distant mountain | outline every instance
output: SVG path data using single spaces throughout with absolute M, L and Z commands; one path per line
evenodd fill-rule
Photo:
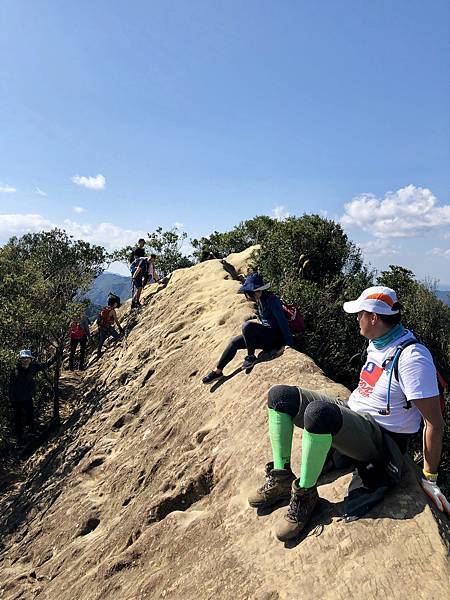
M 438 290 L 436 292 L 437 297 L 443 302 L 449 306 L 450 306 L 450 290 L 446 291 Z
M 105 272 L 95 279 L 90 290 L 86 295 L 93 304 L 103 306 L 105 305 L 108 295 L 111 292 L 118 295 L 123 303 L 124 302 L 131 297 L 131 279 L 117 274 Z

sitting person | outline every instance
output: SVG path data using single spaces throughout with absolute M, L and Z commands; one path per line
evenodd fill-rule
M 295 386 L 278 385 L 271 388 L 268 395 L 269 433 L 274 461 L 266 466 L 266 483 L 248 497 L 249 504 L 256 508 L 268 507 L 290 497 L 290 506 L 277 525 L 276 535 L 279 540 L 287 541 L 298 537 L 310 519 L 318 501 L 317 482 L 331 447 L 356 461 L 387 472 L 386 465 L 391 466 L 392 447 L 400 457 L 397 481 L 401 475 L 401 463 L 410 437 L 419 430 L 422 420 L 424 421 L 423 450 L 424 457 L 422 487 L 439 509 L 450 514 L 450 505 L 436 484 L 441 452 L 444 423 L 441 411 L 436 371 L 431 354 L 401 323 L 400 307 L 395 291 L 387 287 L 375 286 L 365 290 L 357 300 L 344 303 L 344 311 L 357 315 L 361 335 L 370 340 L 366 361 L 362 369 L 358 387 L 346 402 Z M 290 466 L 294 425 L 303 429 L 300 479 L 295 478 Z M 398 378 L 393 376 L 397 364 Z
M 271 284 L 265 284 L 258 273 L 252 273 L 246 279 L 244 283 L 239 289 L 239 293 L 243 293 L 248 301 L 256 302 L 259 323 L 253 320 L 247 321 L 242 325 L 242 334 L 231 339 L 221 356 L 215 369 L 203 377 L 202 381 L 206 384 L 222 377 L 224 368 L 235 356 L 239 349 L 247 349 L 247 355 L 242 366 L 245 369 L 251 368 L 256 362 L 255 349 L 261 349 L 266 352 L 279 350 L 286 345 L 294 347 L 294 340 L 287 319 L 282 309 L 281 301 L 274 293 L 267 291 Z

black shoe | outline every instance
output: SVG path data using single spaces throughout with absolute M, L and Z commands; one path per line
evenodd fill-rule
M 260 352 L 258 356 L 258 360 L 267 361 L 269 361 L 277 358 L 283 354 L 284 352 L 284 346 L 282 346 L 282 347 L 271 350 L 265 351 Z
M 212 371 L 202 378 L 202 382 L 205 384 L 207 384 L 219 379 L 223 377 L 222 373 L 220 373 L 220 374 L 215 371 Z
M 243 364 L 242 365 L 242 369 L 244 369 L 245 370 L 250 369 L 256 364 L 257 360 L 256 356 L 252 355 L 248 355 L 244 360 Z

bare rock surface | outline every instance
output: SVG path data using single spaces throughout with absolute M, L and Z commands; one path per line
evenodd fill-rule
M 265 462 L 270 459 L 266 404 L 267 391 L 275 383 L 291 383 L 347 398 L 348 390 L 326 378 L 310 358 L 289 349 L 277 360 L 256 365 L 249 375 L 238 369 L 244 353 L 228 366 L 226 379 L 209 387 L 201 384 L 201 376 L 211 369 L 228 338 L 239 333 L 242 322 L 252 316 L 252 308 L 236 292 L 240 284 L 226 265 L 215 259 L 174 273 L 165 287 L 153 285 L 143 295 L 144 309 L 130 316 L 128 303 L 120 310 L 128 333 L 122 341 L 113 346 L 74 383 L 67 374 L 66 384 L 73 387 L 74 409 L 63 434 L 31 458 L 30 478 L 4 498 L 1 511 L 0 599 L 134 600 L 145 598 L 263 600 L 289 599 L 408 598 L 446 598 L 450 587 L 446 549 L 436 521 L 410 468 L 401 486 L 366 518 L 346 525 L 342 519 L 342 501 L 351 475 L 347 474 L 321 482 L 319 510 L 304 539 L 288 548 L 275 539 L 272 530 L 284 507 L 261 516 L 247 505 L 247 493 L 262 482 Z M 298 469 L 300 461 L 300 430 L 295 431 L 293 466 Z M 226 263 L 243 272 L 247 255 L 233 257 Z

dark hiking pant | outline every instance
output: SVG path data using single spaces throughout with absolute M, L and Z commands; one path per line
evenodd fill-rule
M 255 321 L 247 321 L 242 326 L 242 334 L 231 339 L 221 356 L 216 367 L 221 370 L 234 358 L 238 350 L 246 348 L 249 355 L 253 355 L 256 349 L 261 349 L 267 351 L 273 350 L 281 347 L 285 345 L 284 339 L 280 330 L 265 326 Z
M 116 342 L 120 338 L 120 334 L 116 331 L 114 327 L 110 326 L 100 328 L 98 336 L 99 336 L 98 343 L 97 355 L 100 356 L 102 347 L 104 343 L 108 337 L 112 337 Z
M 342 454 L 358 462 L 365 463 L 374 463 L 383 461 L 386 457 L 386 451 L 383 439 L 383 431 L 394 439 L 403 454 L 406 450 L 409 434 L 394 433 L 388 432 L 380 427 L 375 421 L 372 416 L 366 413 L 357 413 L 348 408 L 345 401 L 295 386 L 278 385 L 269 389 L 268 404 L 271 409 L 289 414 L 292 418 L 296 426 L 314 433 L 330 433 L 332 437 L 332 447 L 336 449 Z
M 78 344 L 80 344 L 79 369 L 83 369 L 85 360 L 86 349 L 87 343 L 87 337 L 79 339 L 71 339 L 70 342 L 69 367 L 70 371 L 74 369 L 74 360 L 75 354 Z
M 13 400 L 13 407 L 14 429 L 17 439 L 22 439 L 24 431 L 24 426 L 28 427 L 30 431 L 34 431 L 34 422 L 33 399 L 32 397 L 25 397 L 18 400 Z

